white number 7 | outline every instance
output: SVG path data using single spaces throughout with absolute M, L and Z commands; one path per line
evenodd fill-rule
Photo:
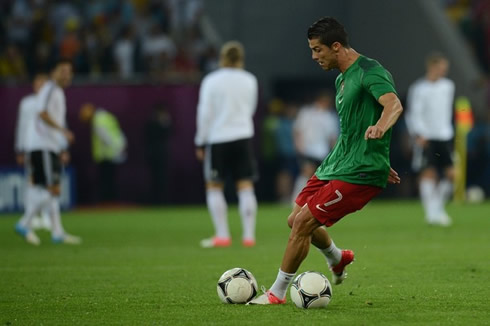
M 341 201 L 343 197 L 343 196 L 339 190 L 335 190 L 335 193 L 338 197 L 330 201 L 329 201 L 322 205 L 326 207 L 327 207 Z M 316 206 L 317 209 L 322 211 L 326 213 L 327 213 L 327 210 L 323 209 L 318 203 Z

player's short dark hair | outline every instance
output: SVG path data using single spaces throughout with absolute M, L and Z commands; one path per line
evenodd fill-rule
M 68 64 L 72 66 L 73 69 L 73 61 L 71 59 L 65 58 L 59 58 L 59 59 L 55 61 L 52 65 L 50 70 L 51 72 L 56 69 L 59 65 L 66 64 Z
M 348 35 L 343 25 L 338 22 L 335 18 L 329 17 L 323 17 L 314 23 L 308 28 L 307 35 L 308 39 L 319 39 L 321 43 L 329 47 L 335 42 L 339 42 L 341 44 L 345 47 L 350 47 L 348 40 Z
M 429 66 L 435 64 L 437 64 L 442 61 L 448 61 L 448 59 L 443 53 L 439 52 L 431 52 L 426 58 L 426 65 Z

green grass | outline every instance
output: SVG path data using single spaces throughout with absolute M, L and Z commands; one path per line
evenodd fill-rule
M 286 223 L 289 208 L 272 205 L 259 206 L 257 247 L 247 249 L 240 246 L 240 221 L 235 207 L 230 208 L 230 222 L 235 241 L 230 249 L 199 249 L 199 240 L 212 234 L 211 223 L 204 206 L 109 211 L 81 210 L 63 214 L 67 230 L 83 237 L 84 243 L 78 247 L 50 244 L 48 233 L 39 233 L 43 242 L 40 247 L 32 247 L 12 232 L 17 216 L 10 215 L 0 216 L 0 325 L 327 325 L 482 325 L 490 323 L 490 204 L 451 206 L 448 211 L 454 218 L 454 225 L 449 229 L 430 227 L 424 224 L 420 205 L 416 202 L 387 202 L 375 201 L 361 211 L 347 217 L 329 230 L 338 246 L 354 249 L 357 262 L 348 268 L 349 277 L 344 284 L 334 287 L 332 301 L 326 310 L 300 310 L 290 301 L 284 306 L 250 306 L 221 304 L 216 293 L 216 281 L 224 271 L 233 267 L 244 267 L 252 272 L 260 284 L 270 286 L 275 279 L 289 233 Z M 323 258 L 312 249 L 299 271 L 312 270 L 322 271 L 329 277 Z

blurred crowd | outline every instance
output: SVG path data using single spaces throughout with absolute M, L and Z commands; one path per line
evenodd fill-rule
M 215 68 L 217 64 L 217 52 L 214 44 L 203 35 L 207 29 L 202 22 L 203 4 L 201 0 L 3 0 L 0 5 L 0 80 L 9 83 L 25 82 L 37 72 L 45 70 L 58 58 L 67 58 L 73 61 L 77 75 L 94 80 L 105 78 L 114 78 L 122 80 L 133 80 L 139 76 L 146 76 L 157 80 L 174 79 L 181 81 L 198 80 L 201 75 Z
M 446 7 L 446 11 L 451 20 L 458 25 L 474 54 L 480 64 L 482 69 L 488 74 L 490 74 L 490 0 L 443 0 L 443 3 Z
M 487 194 L 490 192 L 490 169 L 488 168 L 490 160 L 490 0 L 443 0 L 447 14 L 453 22 L 457 25 L 467 41 L 467 43 L 486 76 L 487 100 L 487 109 L 475 117 L 475 123 L 471 131 L 468 136 L 468 166 L 472 166 L 468 171 L 468 184 L 470 187 L 475 185 L 483 188 Z

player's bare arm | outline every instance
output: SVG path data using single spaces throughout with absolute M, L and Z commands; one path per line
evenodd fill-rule
M 381 96 L 377 101 L 384 107 L 380 118 L 374 126 L 369 126 L 365 133 L 365 139 L 378 139 L 382 138 L 387 130 L 393 126 L 403 111 L 403 108 L 400 101 L 397 96 L 393 93 L 388 93 Z
M 42 111 L 39 115 L 43 121 L 51 127 L 58 130 L 63 133 L 63 134 L 69 143 L 73 143 L 74 139 L 74 137 L 73 133 L 69 130 L 58 125 L 50 116 L 47 111 Z
M 197 147 L 195 151 L 196 157 L 199 161 L 203 161 L 205 156 L 204 148 L 201 147 Z

